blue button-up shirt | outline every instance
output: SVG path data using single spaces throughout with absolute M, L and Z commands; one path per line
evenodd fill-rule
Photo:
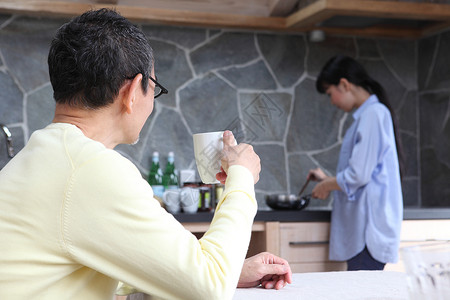
M 377 260 L 384 263 L 397 261 L 401 224 L 403 217 L 403 203 L 398 159 L 391 115 L 386 106 L 380 103 L 376 95 L 371 95 L 353 114 L 354 122 L 347 131 L 342 143 L 336 175 L 337 182 L 342 191 L 334 191 L 334 198 L 331 223 L 330 244 L 330 259 L 344 261 L 353 257 L 367 247 L 372 256 Z

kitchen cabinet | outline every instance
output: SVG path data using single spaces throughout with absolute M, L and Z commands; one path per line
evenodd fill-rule
M 286 259 L 290 264 L 292 271 L 296 273 L 311 272 L 337 271 L 346 269 L 346 263 L 328 261 L 328 254 L 329 228 L 329 222 L 270 222 L 256 221 L 253 226 L 251 239 L 247 255 L 248 257 L 264 251 L 267 251 Z M 209 223 L 183 223 L 186 229 L 190 230 L 199 238 L 209 228 Z
M 266 250 L 284 258 L 290 263 L 292 271 L 296 273 L 332 271 L 346 270 L 346 262 L 328 261 L 329 222 L 268 222 L 265 227 L 270 229 L 266 233 L 267 246 Z M 404 220 L 402 223 L 400 248 L 410 246 L 429 243 L 433 243 L 440 240 L 450 240 L 450 219 L 425 219 L 421 220 Z M 386 264 L 385 271 L 396 271 L 403 272 L 405 271 L 401 255 L 398 263 L 392 264 Z
M 266 250 L 275 254 L 287 260 L 291 267 L 293 273 L 335 271 L 346 270 L 346 263 L 340 262 L 333 262 L 328 259 L 329 239 L 330 226 L 328 222 L 269 222 L 267 226 L 269 230 L 266 232 L 267 246 Z
M 346 262 L 329 261 L 328 257 L 330 224 L 328 221 L 289 222 L 269 221 L 256 221 L 253 226 L 252 236 L 249 248 L 248 257 L 263 251 L 267 251 L 286 259 L 290 264 L 292 271 L 296 273 L 334 271 L 346 270 Z M 439 240 L 450 240 L 450 219 L 409 219 L 402 221 L 401 237 L 400 248 L 410 246 L 426 243 L 432 243 Z M 199 237 L 208 229 L 210 223 L 184 223 L 185 227 Z M 404 266 L 400 255 L 400 259 L 398 263 L 394 264 L 387 264 L 384 270 L 391 271 L 397 271 L 404 272 Z

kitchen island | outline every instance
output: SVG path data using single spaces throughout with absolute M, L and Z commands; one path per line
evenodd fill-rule
M 374 271 L 355 271 L 351 272 L 340 272 L 294 273 L 292 283 L 279 290 L 269 289 L 264 289 L 260 287 L 250 288 L 237 288 L 232 300 L 278 300 L 285 299 L 300 300 L 323 299 L 330 300 L 359 299 L 408 300 L 408 295 L 406 281 L 406 274 L 398 272 Z M 128 296 L 127 300 L 152 300 L 151 296 L 140 293 Z
M 322 299 L 331 300 L 354 299 L 372 299 L 395 300 L 408 300 L 406 281 L 406 274 L 399 272 L 373 271 L 353 271 L 351 272 L 328 272 L 306 273 L 293 273 L 293 283 L 288 285 L 280 290 L 267 290 L 260 287 L 245 289 L 237 289 L 232 300 L 279 300 L 284 299 L 301 300 Z

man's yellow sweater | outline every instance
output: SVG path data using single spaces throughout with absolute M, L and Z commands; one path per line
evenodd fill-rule
M 164 299 L 231 299 L 237 283 L 249 243 L 252 224 L 257 209 L 252 175 L 244 166 L 233 166 L 229 167 L 226 185 L 209 230 L 199 240 L 182 226 L 172 215 L 166 212 L 154 198 L 150 187 L 133 164 L 114 150 L 107 149 L 103 145 L 84 136 L 80 129 L 70 124 L 56 123 L 34 133 L 25 147 L 0 173 L 0 299 L 84 299 L 112 299 L 118 281 L 122 281 L 140 290 Z

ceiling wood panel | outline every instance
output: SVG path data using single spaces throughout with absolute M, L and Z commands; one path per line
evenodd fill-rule
M 86 10 L 104 7 L 114 8 L 127 18 L 148 23 L 187 26 L 197 26 L 219 28 L 232 28 L 281 31 L 292 32 L 306 32 L 315 29 L 320 29 L 329 34 L 345 34 L 371 36 L 415 38 L 433 33 L 449 27 L 450 13 L 450 5 L 439 3 L 426 3 L 395 1 L 363 0 L 318 0 L 310 4 L 305 4 L 304 0 L 151 0 L 17 0 L 0 0 L 0 13 L 6 13 L 47 16 L 72 16 L 80 14 Z M 377 18 L 380 20 L 371 25 L 362 25 L 358 27 L 345 26 L 331 21 L 336 16 L 345 17 L 349 24 L 356 18 Z M 416 20 L 419 22 L 399 23 L 389 23 L 392 19 L 399 20 Z M 303 5 L 300 10 L 295 11 L 299 5 Z

